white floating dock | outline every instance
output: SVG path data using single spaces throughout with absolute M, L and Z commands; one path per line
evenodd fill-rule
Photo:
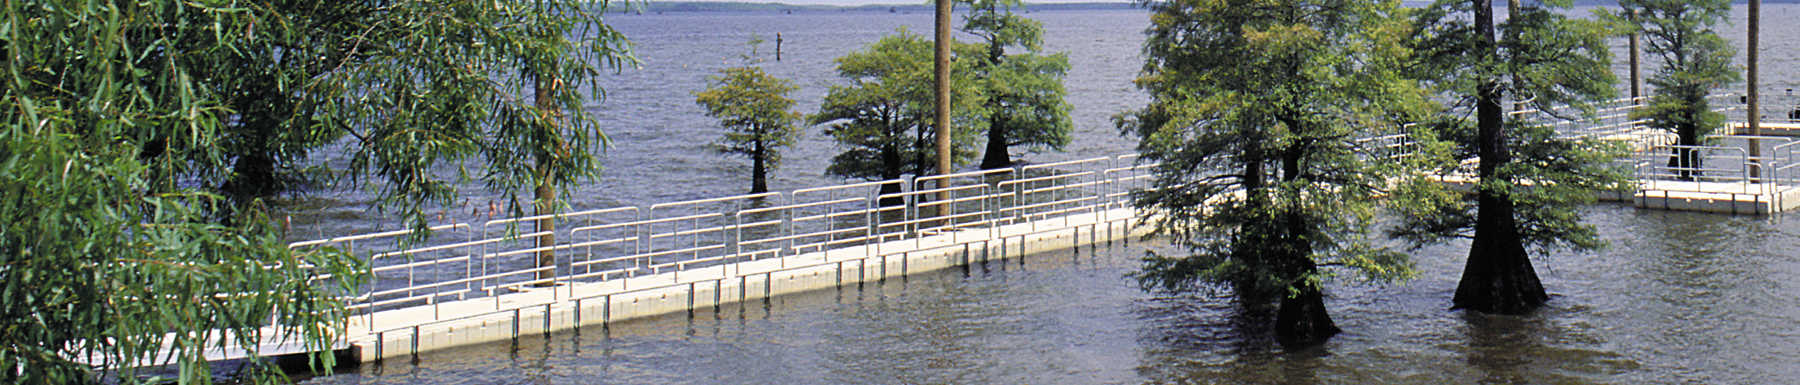
M 527 288 L 511 294 L 388 310 L 350 318 L 347 339 L 351 356 L 361 363 L 453 347 L 508 340 L 523 336 L 665 314 L 672 314 L 794 293 L 824 289 L 991 260 L 1001 261 L 1040 252 L 1061 250 L 1145 235 L 1151 229 L 1132 226 L 1137 217 L 1136 209 L 1116 208 L 1109 210 L 1073 214 L 990 228 L 971 228 L 919 237 L 789 256 L 595 282 L 580 282 L 540 288 Z

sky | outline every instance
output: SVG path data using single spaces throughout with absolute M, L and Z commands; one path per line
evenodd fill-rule
M 855 6 L 875 4 L 889 5 L 906 4 L 928 4 L 926 0 L 674 0 L 678 1 L 713 2 L 773 3 L 779 3 L 799 5 L 828 5 Z M 1079 3 L 1100 2 L 1127 3 L 1133 0 L 1030 0 L 1026 3 Z

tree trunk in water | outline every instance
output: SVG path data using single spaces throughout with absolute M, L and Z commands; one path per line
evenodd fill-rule
M 556 243 L 555 234 L 555 217 L 548 217 L 554 213 L 557 199 L 554 187 L 555 176 L 552 166 L 552 156 L 547 149 L 539 149 L 536 155 L 536 166 L 538 175 L 534 192 L 534 215 L 546 217 L 535 221 L 536 232 L 544 233 L 537 237 L 536 247 L 542 250 L 537 253 L 537 267 L 536 280 L 543 281 L 536 286 L 554 286 L 556 258 L 553 248 Z M 536 81 L 535 94 L 535 101 L 538 108 L 551 119 L 556 119 L 555 105 L 551 95 L 554 86 L 551 80 L 540 78 Z M 557 134 L 552 127 L 550 132 L 545 134 L 546 146 L 557 141 Z
M 1278 265 L 1287 286 L 1298 292 L 1284 292 L 1276 318 L 1274 331 L 1279 342 L 1287 347 L 1297 347 L 1321 344 L 1341 330 L 1335 326 L 1323 302 L 1323 293 L 1317 285 L 1304 283 L 1304 278 L 1317 273 L 1317 267 L 1312 258 L 1312 246 L 1308 240 L 1314 226 L 1304 214 L 1287 205 L 1281 218 L 1283 224 L 1279 258 L 1283 258 Z M 1282 180 L 1289 182 L 1303 182 L 1303 157 L 1305 150 L 1299 142 L 1290 145 L 1282 156 Z M 1300 123 L 1291 120 L 1284 122 L 1291 129 L 1300 130 Z
M 1000 114 L 992 113 L 989 118 L 989 126 L 987 140 L 987 146 L 981 166 L 982 169 L 991 169 L 1004 168 L 1010 166 L 1012 162 L 1008 150 L 1008 128 Z M 997 39 L 990 38 L 989 45 L 989 65 L 998 66 L 1004 59 L 1004 48 Z M 998 111 L 1001 106 L 997 98 L 989 98 L 988 105 L 990 111 Z
M 1299 293 L 1293 294 L 1283 297 L 1276 317 L 1274 331 L 1279 342 L 1285 346 L 1298 347 L 1322 344 L 1341 331 L 1333 322 L 1323 302 L 1323 294 L 1317 286 L 1306 285 L 1298 289 Z M 1308 260 L 1303 264 L 1311 268 L 1314 264 Z
M 1264 159 L 1261 138 L 1254 138 L 1246 142 L 1244 153 L 1243 177 L 1242 184 L 1245 196 L 1244 204 L 1253 212 L 1266 212 L 1269 204 L 1265 184 Z M 1250 226 L 1254 228 L 1240 230 L 1232 257 L 1238 259 L 1242 266 L 1257 266 L 1264 263 L 1268 244 L 1265 240 L 1273 226 L 1262 226 L 1257 229 L 1255 221 L 1240 226 Z M 1237 295 L 1248 304 L 1262 305 L 1272 300 L 1273 296 L 1255 272 L 1247 269 L 1231 279 Z
M 899 179 L 902 174 L 902 156 L 899 150 L 890 145 L 883 148 L 881 153 L 882 159 L 881 167 L 883 167 L 881 177 L 884 182 Z M 897 194 L 903 191 L 902 186 L 894 183 L 882 183 L 878 192 L 881 195 Z M 891 197 L 879 199 L 877 204 L 883 207 L 897 206 L 905 203 L 902 199 Z
M 766 153 L 762 141 L 755 141 L 752 157 L 753 159 L 753 183 L 750 193 L 755 194 L 763 193 L 768 191 L 766 181 Z
M 1492 313 L 1518 314 L 1527 312 L 1541 306 L 1548 298 L 1531 264 L 1518 229 L 1514 205 L 1505 192 L 1482 189 L 1478 193 L 1478 208 L 1475 235 L 1464 272 L 1453 300 L 1453 308 Z M 1478 126 L 1479 178 L 1484 181 L 1499 177 L 1496 172 L 1510 161 L 1499 84 L 1491 76 L 1479 87 L 1477 108 Z M 1481 54 L 1491 59 L 1497 56 L 1491 0 L 1473 0 L 1476 28 L 1481 37 L 1477 44 Z
M 990 124 L 987 137 L 987 146 L 981 166 L 982 169 L 993 169 L 1009 167 L 1012 163 L 1008 152 L 1006 128 L 999 117 L 990 117 Z

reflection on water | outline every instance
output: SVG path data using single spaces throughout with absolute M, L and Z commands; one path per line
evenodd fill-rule
M 425 354 L 415 363 L 399 360 L 309 380 L 314 383 L 1055 383 L 1215 383 L 1238 384 L 1393 383 L 1784 383 L 1800 374 L 1800 323 L 1791 297 L 1800 274 L 1800 224 L 1774 219 L 1639 210 L 1603 204 L 1586 213 L 1614 247 L 1594 254 L 1559 253 L 1539 258 L 1541 272 L 1554 297 L 1547 308 L 1526 316 L 1490 316 L 1447 310 L 1467 244 L 1451 244 L 1419 250 L 1420 279 L 1388 286 L 1342 280 L 1332 283 L 1327 303 L 1344 332 L 1321 347 L 1283 351 L 1268 334 L 1269 313 L 1243 309 L 1225 293 L 1143 293 L 1126 276 L 1146 249 L 1173 251 L 1168 245 L 1146 242 L 1029 256 L 1025 262 L 991 263 L 745 304 L 552 335 Z

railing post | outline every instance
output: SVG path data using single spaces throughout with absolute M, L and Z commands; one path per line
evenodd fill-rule
M 1023 187 L 1026 183 L 1017 181 L 1027 179 L 1023 165 L 1017 165 L 1013 167 L 1015 176 L 1013 185 L 1014 191 L 1013 208 L 1016 216 L 1015 220 L 1021 223 L 1025 221 L 1026 214 L 1023 210 L 1018 208 L 1025 206 Z
M 902 211 L 903 216 L 902 221 L 906 236 L 911 237 L 917 237 L 917 233 L 918 223 L 915 221 L 920 217 L 918 205 L 919 196 L 914 193 L 918 191 L 915 185 L 916 181 L 916 176 L 909 176 L 904 179 L 903 192 L 903 201 L 904 207 Z
M 733 218 L 733 230 L 727 246 L 727 250 L 733 258 L 731 259 L 736 259 L 742 256 L 741 244 L 742 238 L 742 217 L 743 213 L 740 211 L 732 214 Z
M 795 247 L 794 236 L 795 232 L 794 213 L 794 207 L 790 205 L 781 210 L 782 214 L 782 227 L 786 232 L 783 236 L 785 240 L 784 243 L 784 250 L 788 252 L 792 255 L 797 255 L 801 254 Z

